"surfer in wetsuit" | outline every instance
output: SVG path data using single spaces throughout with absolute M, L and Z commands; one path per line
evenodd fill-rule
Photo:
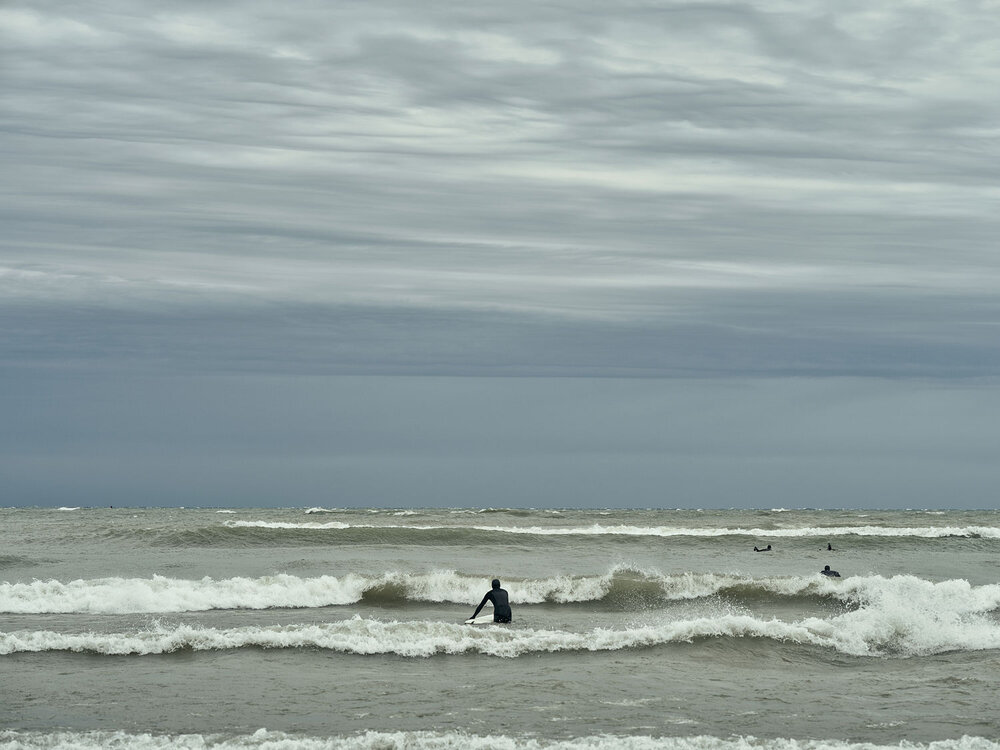
M 836 570 L 831 570 L 829 565 L 826 565 L 821 573 L 826 576 L 833 577 L 842 577 Z
M 761 552 L 772 551 L 772 547 L 769 543 L 765 548 L 759 549 L 759 548 L 755 546 L 754 549 L 755 552 Z
M 474 619 L 484 607 L 488 601 L 493 603 L 495 623 L 510 623 L 512 618 L 511 611 L 508 599 L 508 592 L 502 588 L 499 579 L 492 579 L 492 589 L 488 591 L 470 619 Z

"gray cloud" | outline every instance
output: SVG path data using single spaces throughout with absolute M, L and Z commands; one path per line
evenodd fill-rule
M 0 365 L 15 386 L 40 378 L 56 400 L 73 393 L 74 377 L 130 379 L 135 407 L 146 382 L 151 419 L 174 408 L 157 396 L 156 378 L 274 378 L 279 392 L 260 397 L 261 414 L 285 402 L 296 378 L 327 376 L 338 394 L 349 376 L 544 376 L 564 384 L 570 378 L 705 379 L 704 391 L 741 379 L 817 378 L 799 405 L 768 396 L 773 411 L 743 422 L 818 413 L 831 379 L 848 378 L 857 397 L 874 399 L 879 420 L 892 412 L 884 381 L 938 404 L 919 384 L 930 378 L 962 393 L 968 379 L 986 394 L 1000 370 L 997 342 L 1000 271 L 996 256 L 1000 103 L 1000 20 L 994 3 L 748 2 L 589 2 L 501 5 L 303 2 L 285 6 L 249 1 L 159 4 L 113 0 L 95 7 L 50 0 L 4 3 L 0 15 Z M 899 495 L 931 485 L 909 446 L 908 459 L 881 464 L 869 477 Z M 614 463 L 613 477 L 635 470 L 649 481 L 631 488 L 648 499 L 660 480 L 696 487 L 697 472 L 667 475 L 637 454 Z M 45 460 L 41 448 L 6 467 L 22 478 L 15 486 L 37 500 L 26 467 Z M 91 419 L 68 411 L 64 423 L 42 418 L 53 444 Z M 822 469 L 819 448 L 787 471 L 802 486 Z M 442 458 L 450 450 L 452 410 L 432 417 Z M 383 445 L 401 422 L 369 404 Z M 83 473 L 73 446 L 49 457 L 73 477 Z M 580 450 L 610 454 L 629 431 L 626 419 L 609 440 Z M 580 446 L 555 439 L 539 447 L 539 456 L 569 455 Z M 313 434 L 306 423 L 272 438 L 271 449 Z M 230 449 L 215 433 L 204 435 L 199 455 Z M 775 442 L 773 456 L 793 450 L 802 427 Z M 379 494 L 356 474 L 355 490 L 369 503 Z M 421 457 L 407 455 L 396 468 L 411 477 Z M 921 450 L 955 460 L 942 443 L 929 441 Z M 892 484 L 889 466 L 922 479 Z M 708 500 L 731 496 L 736 484 L 721 482 Z M 227 483 L 206 469 L 198 475 L 221 492 Z M 493 476 L 501 470 L 478 455 L 479 469 Z M 465 475 L 451 488 L 456 499 L 472 481 Z M 719 458 L 744 459 L 719 442 Z M 546 393 L 525 386 L 526 405 Z M 857 439 L 848 429 L 823 444 Z M 525 459 L 525 475 L 549 475 Z M 386 392 L 418 396 L 401 383 Z M 507 413 L 531 416 L 514 401 Z M 985 462 L 971 474 L 993 477 Z M 958 477 L 960 461 L 940 476 Z M 508 434 L 505 451 L 523 441 Z

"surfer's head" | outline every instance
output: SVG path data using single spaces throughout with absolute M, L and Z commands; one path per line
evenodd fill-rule
M 501 586 L 500 580 L 498 579 L 493 579 L 491 584 L 493 589 L 499 589 Z
M 828 571 L 830 570 L 830 566 L 825 564 L 824 571 Z

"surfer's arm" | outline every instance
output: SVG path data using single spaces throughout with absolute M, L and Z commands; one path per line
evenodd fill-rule
M 492 590 L 486 594 L 481 602 L 473 614 L 470 619 L 474 619 L 479 613 L 483 608 L 487 602 L 492 600 Z

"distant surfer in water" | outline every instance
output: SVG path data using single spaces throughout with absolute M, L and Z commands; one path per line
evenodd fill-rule
M 759 552 L 772 551 L 772 547 L 769 543 L 765 548 L 759 548 L 755 546 L 754 549 L 755 552 Z
M 510 623 L 512 618 L 511 610 L 508 598 L 508 592 L 502 588 L 499 579 L 492 579 L 492 589 L 488 591 L 475 611 L 470 619 L 475 619 L 488 601 L 492 602 L 494 610 L 493 621 L 496 623 Z
M 831 570 L 829 565 L 826 565 L 821 573 L 826 576 L 833 577 L 842 577 L 836 570 Z
M 830 543 L 828 541 L 827 551 L 834 551 L 834 549 Z

